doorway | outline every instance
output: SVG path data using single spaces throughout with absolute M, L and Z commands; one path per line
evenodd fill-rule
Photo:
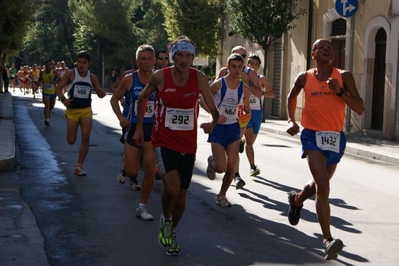
M 383 130 L 384 100 L 385 94 L 385 76 L 386 60 L 385 62 L 386 54 L 386 44 L 387 36 L 385 30 L 382 28 L 378 30 L 375 39 L 375 57 L 374 68 L 373 83 L 372 104 L 371 125 L 371 129 Z

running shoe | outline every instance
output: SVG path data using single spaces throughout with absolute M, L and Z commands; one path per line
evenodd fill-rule
M 77 164 L 74 170 L 74 174 L 78 176 L 86 176 L 87 174 L 88 173 L 84 170 L 82 165 L 81 164 Z
M 138 185 L 138 181 L 137 178 L 132 178 L 128 177 L 127 179 L 128 183 L 131 187 L 132 190 L 136 190 L 137 191 L 141 190 L 141 187 L 139 183 Z
M 214 180 L 216 176 L 216 174 L 212 167 L 211 168 L 211 163 L 214 159 L 214 158 L 212 155 L 208 157 L 208 166 L 206 171 L 207 175 L 210 180 Z
M 46 126 L 50 126 L 50 124 L 48 120 L 45 120 L 44 123 Z
M 256 165 L 252 165 L 251 168 L 250 172 L 250 176 L 253 176 L 254 177 L 260 174 L 260 170 L 258 169 Z
M 147 208 L 146 205 L 141 206 L 143 207 L 137 207 L 136 212 L 136 218 L 140 219 L 144 221 L 153 221 L 153 216 L 149 213 Z
M 172 256 L 176 256 L 180 255 L 180 248 L 177 242 L 176 235 L 176 234 L 173 230 L 172 232 L 172 244 L 166 250 L 166 254 Z
M 217 195 L 215 202 L 216 204 L 221 206 L 224 207 L 231 207 L 232 205 L 228 200 L 226 196 L 224 195 Z
M 239 149 L 239 153 L 243 153 L 244 149 L 245 141 L 244 140 L 240 140 Z
M 124 184 L 126 180 L 126 171 L 125 173 L 124 169 L 120 169 L 120 171 L 117 177 L 118 182 L 122 184 Z
M 160 221 L 160 231 L 158 235 L 158 242 L 164 247 L 168 249 L 168 248 L 172 246 L 173 242 L 173 238 L 172 233 L 173 235 L 173 230 L 172 226 L 173 222 L 170 220 L 165 220 L 163 216 L 161 216 Z
M 301 207 L 296 207 L 294 202 L 294 198 L 296 194 L 296 192 L 294 191 L 290 191 L 288 194 L 289 207 L 288 214 L 288 218 L 291 225 L 295 225 L 298 224 L 300 217 L 300 213 L 303 206 L 303 203 Z
M 238 173 L 236 173 L 236 176 L 234 178 L 235 183 L 235 187 L 238 191 L 238 189 L 242 189 L 246 184 L 244 180 L 242 179 Z
M 339 239 L 333 239 L 325 242 L 324 245 L 326 256 L 325 254 L 325 259 L 328 260 L 332 260 L 337 258 L 338 257 L 338 253 L 342 250 L 344 246 L 343 242 Z

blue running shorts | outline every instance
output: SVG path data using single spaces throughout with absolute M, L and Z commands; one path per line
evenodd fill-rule
M 252 128 L 255 135 L 258 134 L 260 129 L 263 117 L 263 110 L 251 110 L 251 118 L 247 126 L 247 128 Z
M 326 150 L 322 150 L 317 146 L 316 141 L 316 132 L 312 130 L 307 129 L 303 129 L 301 132 L 301 137 L 300 135 L 302 146 L 302 154 L 301 158 L 306 158 L 305 151 L 308 150 L 318 151 L 322 153 L 326 158 L 326 166 L 329 166 L 334 165 L 338 163 L 342 157 L 344 153 L 346 145 L 346 137 L 343 131 L 339 132 L 340 134 L 340 145 L 339 143 L 340 148 L 338 153 L 333 151 Z
M 225 148 L 230 144 L 240 139 L 240 128 L 238 123 L 234 123 L 232 124 L 225 125 L 221 124 L 218 124 L 214 127 L 212 132 L 209 134 L 208 138 L 208 142 L 210 142 L 217 143 L 221 145 Z

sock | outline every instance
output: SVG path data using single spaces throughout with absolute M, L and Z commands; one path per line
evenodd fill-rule
M 172 217 L 168 218 L 165 218 L 162 214 L 162 217 L 163 219 L 168 221 L 172 221 Z
M 255 165 L 251 165 L 251 169 L 255 170 L 256 168 L 256 166 Z
M 294 197 L 294 205 L 297 207 L 301 207 L 302 205 L 303 204 L 298 204 L 297 201 L 297 199 L 299 195 L 297 193 Z

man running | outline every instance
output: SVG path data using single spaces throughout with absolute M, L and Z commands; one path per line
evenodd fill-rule
M 50 126 L 50 121 L 49 121 L 51 114 L 52 110 L 54 109 L 56 97 L 56 93 L 55 78 L 61 79 L 59 73 L 54 70 L 54 62 L 51 60 L 47 60 L 45 64 L 45 69 L 41 71 L 39 82 L 42 88 L 42 98 L 44 105 L 44 115 L 45 119 L 44 123 L 46 126 Z
M 223 207 L 232 207 L 226 196 L 227 191 L 233 181 L 236 170 L 236 164 L 238 160 L 238 153 L 240 137 L 240 127 L 238 121 L 238 109 L 241 102 L 243 103 L 245 114 L 250 116 L 251 112 L 249 105 L 249 98 L 251 94 L 251 90 L 240 78 L 242 70 L 244 66 L 244 60 L 241 55 L 237 53 L 232 53 L 227 60 L 227 66 L 228 74 L 224 77 L 217 79 L 210 87 L 215 105 L 219 108 L 220 116 L 219 122 L 214 129 L 209 135 L 208 142 L 211 142 L 212 155 L 208 157 L 208 163 L 207 174 L 209 179 L 215 180 L 215 172 L 220 173 L 225 173 L 222 180 L 222 184 L 219 192 L 216 198 L 215 203 Z
M 148 84 L 139 96 L 136 130 L 133 138 L 138 145 L 144 145 L 143 118 L 146 111 L 147 99 L 156 91 L 154 125 L 153 123 L 152 140 L 160 173 L 163 182 L 162 205 L 163 214 L 160 219 L 160 231 L 158 235 L 158 240 L 161 245 L 166 248 L 166 255 L 180 255 L 180 247 L 177 242 L 175 230 L 184 212 L 186 204 L 187 192 L 191 182 L 197 147 L 197 121 L 199 110 L 199 95 L 201 94 L 212 115 L 213 121 L 201 125 L 205 133 L 210 133 L 217 122 L 219 117 L 219 113 L 212 100 L 207 77 L 201 72 L 191 67 L 195 54 L 195 46 L 187 36 L 180 36 L 172 45 L 172 57 L 174 65 L 155 72 L 151 77 Z
M 298 94 L 304 89 L 305 103 L 302 114 L 301 123 L 304 128 L 301 133 L 302 150 L 303 150 L 302 158 L 306 157 L 313 179 L 308 182 L 300 192 L 292 191 L 288 194 L 289 206 L 288 218 L 291 225 L 295 225 L 299 222 L 301 209 L 305 200 L 315 196 L 316 211 L 323 237 L 323 245 L 326 253 L 325 260 L 337 259 L 338 254 L 343 248 L 343 242 L 339 239 L 333 239 L 330 229 L 330 208 L 329 203 L 330 181 L 343 154 L 346 146 L 346 138 L 343 130 L 346 105 L 360 115 L 364 112 L 364 103 L 358 93 L 352 73 L 348 71 L 333 68 L 332 63 L 334 59 L 334 51 L 332 43 L 327 39 L 318 39 L 313 45 L 311 55 L 317 64 L 316 68 L 311 69 L 298 75 L 287 98 L 287 108 L 289 127 L 286 132 L 292 136 L 299 133 L 299 127 L 295 119 L 295 114 Z
M 138 70 L 127 75 L 123 78 L 113 94 L 111 98 L 111 104 L 114 112 L 118 118 L 123 129 L 124 155 L 124 166 L 123 170 L 130 186 L 134 190 L 138 190 L 142 188 L 140 202 L 136 210 L 136 217 L 145 221 L 152 221 L 153 217 L 149 212 L 146 205 L 154 184 L 155 164 L 155 157 L 151 140 L 154 111 L 154 104 L 155 92 L 151 95 L 147 103 L 146 110 L 143 121 L 144 134 L 144 146 L 139 146 L 134 143 L 132 137 L 136 129 L 137 115 L 137 100 L 140 93 L 148 82 L 151 75 L 153 66 L 155 61 L 155 52 L 152 46 L 148 45 L 140 45 L 136 52 L 136 62 Z M 143 157 L 144 177 L 140 188 L 137 179 L 138 174 L 141 167 L 140 160 L 141 155 Z M 119 106 L 119 100 L 126 96 L 128 105 L 125 105 L 124 110 L 128 110 L 126 114 L 122 113 Z
M 264 75 L 258 74 L 259 83 L 263 92 L 264 92 L 262 97 L 258 97 L 251 92 L 250 101 L 251 114 L 251 118 L 249 122 L 246 127 L 244 134 L 245 140 L 245 149 L 248 160 L 250 165 L 250 176 L 256 176 L 260 174 L 260 170 L 255 164 L 255 154 L 253 146 L 259 132 L 263 118 L 263 108 L 264 98 L 274 98 L 275 94 L 268 81 Z M 249 57 L 247 66 L 251 67 L 253 69 L 257 72 L 261 64 L 261 60 L 258 55 L 253 55 Z
M 96 92 L 98 97 L 102 98 L 106 96 L 106 92 L 100 88 L 97 76 L 91 73 L 88 69 L 90 65 L 90 55 L 83 52 L 78 54 L 77 59 L 77 65 L 74 69 L 67 71 L 63 78 L 59 82 L 56 88 L 56 92 L 60 100 L 66 108 L 65 115 L 67 122 L 67 141 L 70 145 L 74 144 L 77 138 L 77 131 L 80 126 L 81 132 L 81 143 L 79 151 L 79 157 L 74 171 L 74 175 L 83 176 L 88 175 L 83 166 L 84 161 L 88 153 L 90 140 L 90 135 L 92 127 L 92 116 L 93 114 L 91 104 L 91 88 L 93 87 Z M 62 90 L 66 85 L 67 87 L 68 98 L 65 97 Z
M 244 66 L 241 73 L 240 78 L 246 85 L 250 87 L 252 93 L 257 97 L 262 97 L 264 93 L 261 88 L 257 74 L 255 70 L 247 66 Z M 243 139 L 244 133 L 247 125 L 250 119 L 250 117 L 244 114 L 243 109 L 242 103 L 240 103 L 239 112 L 238 116 L 240 128 L 240 134 L 239 151 L 241 154 L 244 150 L 244 145 L 245 143 Z M 240 189 L 244 187 L 246 183 L 241 177 L 239 173 L 239 155 L 237 158 L 235 175 L 234 176 L 235 185 L 236 189 Z M 246 60 L 247 56 L 247 52 L 244 46 L 236 46 L 232 48 L 231 53 L 237 53 L 241 55 L 244 61 Z M 228 73 L 227 67 L 224 67 L 219 70 L 218 78 L 225 77 Z

